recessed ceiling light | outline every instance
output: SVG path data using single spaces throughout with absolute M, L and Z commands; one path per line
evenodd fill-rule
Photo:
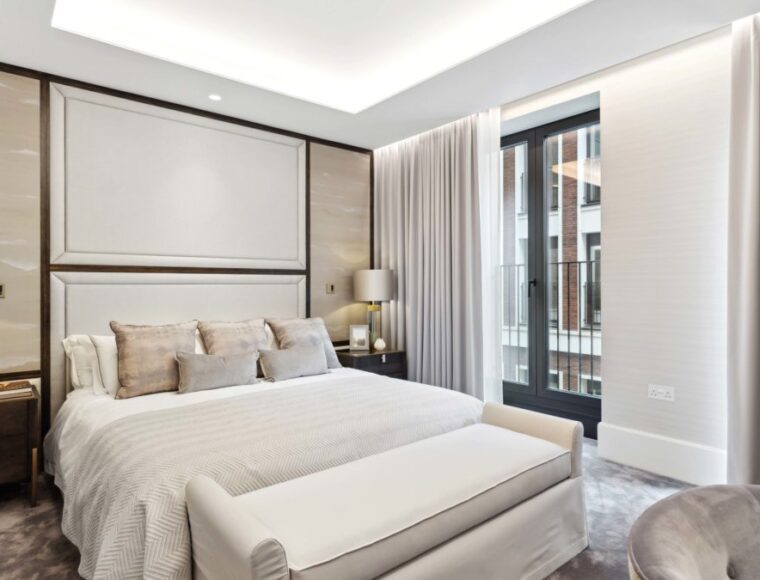
M 55 0 L 52 27 L 222 77 L 354 114 L 374 105 L 588 3 L 593 0 L 384 0 L 380 2 L 357 2 L 353 0 L 332 0 L 328 3 L 300 0 L 273 2 L 269 0 L 192 0 L 192 11 L 185 0 Z M 520 81 L 506 78 L 505 83 Z
M 217 102 L 222 100 L 222 98 L 220 95 L 216 94 L 210 94 L 209 93 L 208 98 L 213 101 L 217 101 Z

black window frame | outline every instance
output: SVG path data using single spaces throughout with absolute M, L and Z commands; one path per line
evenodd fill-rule
M 599 109 L 502 137 L 501 149 L 522 144 L 527 144 L 528 241 L 528 255 L 526 280 L 533 282 L 529 303 L 528 347 L 529 351 L 529 384 L 503 380 L 503 389 L 504 402 L 510 405 L 582 421 L 586 436 L 596 439 L 597 425 L 601 420 L 601 398 L 549 388 L 548 383 L 549 364 L 550 285 L 546 283 L 547 238 L 549 213 L 554 210 L 550 205 L 551 201 L 545 194 L 544 142 L 546 138 L 575 129 L 601 123 Z

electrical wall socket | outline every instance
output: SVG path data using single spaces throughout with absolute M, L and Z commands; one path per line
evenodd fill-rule
M 670 402 L 674 402 L 675 398 L 675 391 L 674 387 L 651 384 L 648 387 L 648 394 L 649 398 Z

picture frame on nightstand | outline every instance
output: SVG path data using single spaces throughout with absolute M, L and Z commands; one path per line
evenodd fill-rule
M 369 325 L 350 325 L 349 330 L 349 350 L 352 352 L 368 352 L 370 349 L 370 338 Z

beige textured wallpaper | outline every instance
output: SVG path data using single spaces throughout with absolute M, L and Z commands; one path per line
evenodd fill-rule
M 312 143 L 310 164 L 311 196 L 311 315 L 323 317 L 331 337 L 335 341 L 347 340 L 349 324 L 362 324 L 366 322 L 366 306 L 353 301 L 353 271 L 370 267 L 370 155 Z M 328 295 L 326 287 L 329 283 L 334 286 L 334 293 Z
M 0 298 L 0 373 L 38 370 L 40 366 L 40 285 L 39 273 L 40 255 L 40 236 L 39 111 L 39 84 L 37 80 L 0 72 L 0 283 L 4 290 L 4 298 Z

